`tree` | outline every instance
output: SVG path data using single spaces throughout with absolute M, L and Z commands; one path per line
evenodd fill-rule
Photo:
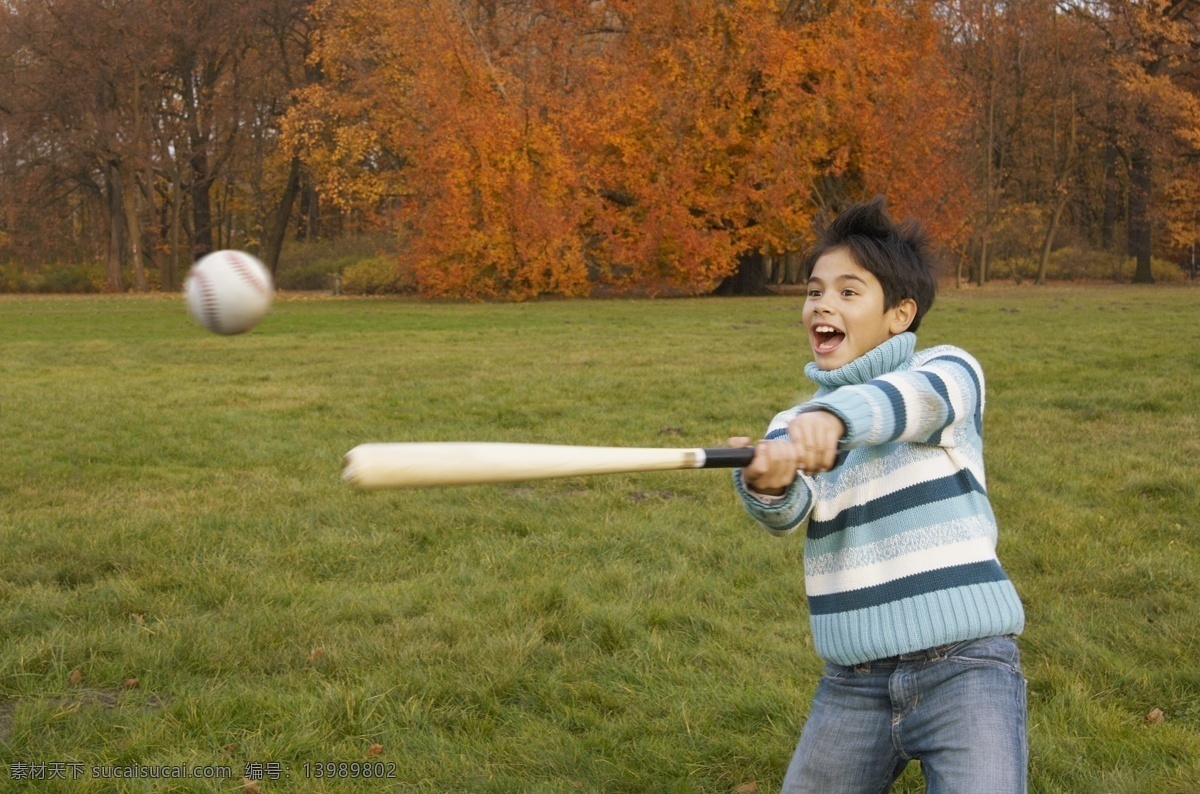
M 0 145 L 5 166 L 0 198 L 12 222 L 25 218 L 18 244 L 29 259 L 84 258 L 99 251 L 106 264 L 106 289 L 121 290 L 128 271 L 137 290 L 149 288 L 148 273 L 156 268 L 161 286 L 178 287 L 180 256 L 202 255 L 219 243 L 257 249 L 268 235 L 276 257 L 291 206 L 285 180 L 275 180 L 269 163 L 278 145 L 278 119 L 288 102 L 289 92 L 307 78 L 305 0 L 219 0 L 209 3 L 82 0 L 14 0 L 4 4 L 0 40 L 0 63 L 10 79 L 0 81 L 5 130 Z M 50 234 L 56 223 L 65 225 L 70 235 Z M 274 212 L 276 195 L 286 211 Z M 62 239 L 71 239 L 74 249 L 68 253 Z
M 384 4 L 356 0 L 164 0 L 10 0 L 0 5 L 0 260 L 105 262 L 107 289 L 177 287 L 187 259 L 219 246 L 259 251 L 274 271 L 290 228 L 301 239 L 369 228 L 396 228 L 422 293 L 484 299 L 585 294 L 599 286 L 648 290 L 750 292 L 765 289 L 765 266 L 804 247 L 813 217 L 882 192 L 896 214 L 923 218 L 939 240 L 981 284 L 998 272 L 1045 281 L 1058 246 L 1126 247 L 1138 260 L 1138 279 L 1148 280 L 1150 256 L 1176 255 L 1196 241 L 1200 195 L 1200 49 L 1195 45 L 1200 0 L 847 0 L 696 0 L 647 3 L 630 0 L 445 0 Z
M 1012 223 L 1018 215 L 1034 220 L 1041 245 L 1029 258 L 1037 267 L 1027 274 L 1044 283 L 1048 275 L 1050 255 L 1066 225 L 1070 227 L 1069 239 L 1088 239 L 1103 248 L 1116 246 L 1122 216 L 1127 250 L 1138 257 L 1138 279 L 1149 279 L 1152 220 L 1170 212 L 1167 175 L 1181 173 L 1194 149 L 1188 138 L 1196 127 L 1195 90 L 1182 80 L 1195 31 L 1189 19 L 1191 0 L 1178 3 L 1027 0 L 997 4 L 988 0 L 951 0 L 942 4 L 963 88 L 977 109 L 969 124 L 978 154 L 974 169 L 978 211 L 975 220 L 976 279 L 983 283 L 997 254 L 1013 263 L 1013 245 L 1022 246 L 1032 229 Z M 1177 203 L 1187 191 L 1173 191 Z M 997 231 L 1007 230 L 1008 237 L 996 238 Z
M 390 7 L 328 0 L 317 8 L 320 31 L 315 51 L 328 80 L 307 90 L 288 120 L 288 133 L 318 177 L 324 195 L 346 207 L 375 207 L 397 197 L 423 293 L 522 299 L 545 293 L 581 294 L 597 283 L 705 291 L 765 251 L 790 251 L 804 240 L 818 197 L 831 205 L 851 196 L 888 191 L 901 208 L 924 213 L 938 231 L 962 226 L 949 221 L 963 191 L 951 142 L 962 104 L 954 98 L 930 4 L 852 5 L 808 22 L 763 0 L 649 4 L 621 0 L 576 4 L 537 0 L 503 3 L 442 0 Z
M 1122 5 L 1114 19 L 1119 32 L 1113 67 L 1133 108 L 1134 127 L 1131 131 L 1129 222 L 1130 251 L 1137 259 L 1134 283 L 1152 283 L 1151 261 L 1155 190 L 1155 153 L 1188 154 L 1193 162 L 1200 151 L 1200 107 L 1195 92 L 1197 36 L 1200 32 L 1197 19 L 1198 5 L 1194 0 L 1162 0 L 1155 3 L 1133 3 Z M 1191 82 L 1192 90 L 1187 90 L 1186 82 Z M 1166 178 L 1156 182 L 1169 184 Z
M 141 256 L 139 174 L 145 162 L 149 125 L 142 122 L 153 112 L 147 105 L 153 101 L 158 42 L 135 5 L 109 7 L 87 0 L 63 0 L 59 2 L 9 4 L 3 49 L 15 53 L 9 90 L 4 101 L 10 120 L 7 142 L 14 155 L 14 168 L 23 172 L 42 202 L 81 192 L 99 202 L 106 232 L 106 289 L 122 290 L 122 251 L 128 243 L 135 255 L 134 268 L 137 287 L 146 288 Z

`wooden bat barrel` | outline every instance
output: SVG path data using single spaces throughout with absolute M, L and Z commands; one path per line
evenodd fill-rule
M 636 448 L 481 442 L 415 442 L 411 443 L 370 443 L 357 446 L 345 455 L 343 479 L 352 486 L 363 489 L 431 487 L 511 482 L 597 474 L 740 466 L 748 465 L 754 449 L 706 449 Z

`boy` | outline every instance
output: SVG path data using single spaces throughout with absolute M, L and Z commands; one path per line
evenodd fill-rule
M 937 283 L 928 259 L 926 238 L 918 223 L 893 224 L 880 198 L 847 209 L 825 229 L 807 261 L 808 291 L 802 317 L 815 360 L 804 371 L 819 387 L 814 398 L 775 416 L 749 467 L 735 471 L 735 486 L 748 512 L 773 535 L 788 535 L 807 520 L 805 551 L 806 590 L 815 650 L 827 662 L 782 789 L 823 794 L 886 792 L 911 759 L 919 759 L 929 793 L 1008 794 L 1026 790 L 1025 686 L 1014 636 L 1024 628 L 1023 606 L 995 555 L 997 527 L 986 493 L 982 451 L 983 374 L 976 360 L 958 348 L 944 345 L 916 352 L 914 333 L 933 300 Z M 748 445 L 749 439 L 730 439 L 734 446 Z

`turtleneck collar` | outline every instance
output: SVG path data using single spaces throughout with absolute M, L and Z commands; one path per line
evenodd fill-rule
M 895 370 L 915 352 L 916 336 L 910 332 L 904 332 L 889 339 L 853 361 L 835 370 L 825 371 L 820 369 L 815 362 L 809 362 L 804 369 L 807 377 L 822 387 L 831 389 L 847 385 L 860 384 Z

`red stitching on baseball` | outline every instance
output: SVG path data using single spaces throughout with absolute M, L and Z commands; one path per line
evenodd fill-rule
M 204 324 L 211 331 L 221 334 L 221 327 L 218 300 L 212 285 L 202 270 L 197 269 L 194 274 L 200 294 L 200 307 L 204 317 Z
M 231 252 L 227 254 L 227 261 L 240 278 L 251 286 L 261 295 L 268 296 L 269 290 L 266 285 L 260 280 L 258 276 L 241 258 L 238 254 Z

